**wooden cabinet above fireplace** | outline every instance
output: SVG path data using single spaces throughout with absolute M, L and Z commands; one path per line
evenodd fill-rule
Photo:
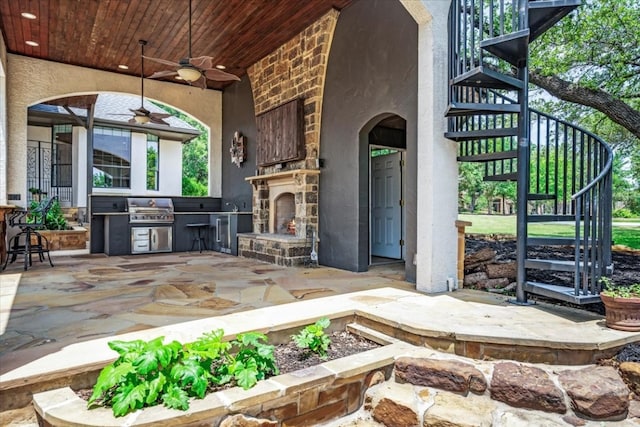
M 266 166 L 281 163 L 305 159 L 304 123 L 303 100 L 298 98 L 262 113 L 256 117 L 257 133 L 257 166 Z

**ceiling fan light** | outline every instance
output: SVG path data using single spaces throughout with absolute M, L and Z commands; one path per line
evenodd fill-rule
M 184 80 L 189 82 L 193 82 L 197 80 L 201 77 L 201 72 L 197 69 L 190 67 L 182 67 L 177 70 L 178 73 L 180 77 Z
M 148 116 L 136 115 L 134 118 L 137 124 L 146 124 L 150 122 L 150 118 Z

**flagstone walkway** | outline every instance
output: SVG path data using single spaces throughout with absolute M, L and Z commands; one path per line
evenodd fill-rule
M 53 256 L 55 267 L 36 261 L 26 273 L 20 264 L 10 265 L 0 276 L 0 375 L 69 344 L 145 329 L 279 304 L 383 287 L 392 287 L 414 291 L 415 285 L 405 282 L 402 263 L 372 268 L 368 273 L 355 273 L 326 267 L 310 268 L 287 268 L 214 252 L 193 252 L 130 256 L 79 255 L 75 256 Z

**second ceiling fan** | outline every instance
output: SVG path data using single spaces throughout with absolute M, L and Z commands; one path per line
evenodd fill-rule
M 133 113 L 133 117 L 128 122 L 132 124 L 146 124 L 150 122 L 156 124 L 166 125 L 169 126 L 169 123 L 165 122 L 163 119 L 171 117 L 172 115 L 167 113 L 151 112 L 144 107 L 144 47 L 148 42 L 144 40 L 138 40 L 141 47 L 141 95 L 140 93 L 141 99 L 140 107 L 136 109 L 130 109 L 131 113 Z M 114 115 L 132 115 L 130 114 L 111 114 Z
M 144 56 L 149 60 L 171 66 L 175 68 L 174 70 L 165 70 L 154 73 L 148 78 L 160 78 L 172 76 L 179 76 L 190 84 L 200 82 L 202 88 L 206 90 L 206 79 L 217 81 L 240 81 L 239 77 L 233 74 L 222 71 L 214 66 L 213 58 L 209 56 L 192 57 L 192 45 L 191 40 L 192 22 L 192 1 L 189 0 L 189 14 L 188 18 L 189 22 L 188 31 L 188 56 L 179 60 L 179 62 L 175 62 L 158 58 L 148 57 Z

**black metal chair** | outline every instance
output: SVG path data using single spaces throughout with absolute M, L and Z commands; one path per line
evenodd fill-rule
M 40 234 L 37 230 L 44 229 L 47 214 L 55 202 L 56 197 L 43 200 L 35 207 L 30 209 L 15 211 L 9 215 L 8 222 L 10 226 L 20 228 L 20 232 L 13 236 L 9 241 L 7 252 L 7 257 L 3 266 L 2 270 L 6 270 L 8 263 L 14 263 L 19 255 L 24 255 L 24 270 L 27 270 L 32 264 L 32 254 L 38 254 L 40 262 L 44 262 L 45 253 L 52 268 L 54 266 L 50 257 L 48 239 Z

